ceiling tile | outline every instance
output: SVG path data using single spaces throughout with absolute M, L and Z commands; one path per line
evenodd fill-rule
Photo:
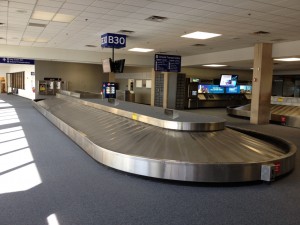
M 2 11 L 3 10 L 4 12 L 4 7 L 8 7 L 8 1 L 0 1 L 0 7 L 1 5 L 0 11 Z
M 147 6 L 147 5 L 152 3 L 152 1 L 148 0 L 126 0 L 121 4 L 130 5 L 143 7 Z
M 252 1 L 250 2 L 251 1 L 244 2 L 243 0 L 243 2 L 236 5 L 235 6 L 235 7 L 249 10 L 255 10 L 261 12 L 268 12 L 276 10 L 279 10 L 281 7 L 270 4 L 261 3 Z
M 66 2 L 75 4 L 84 5 L 90 5 L 96 0 L 67 0 Z
M 107 11 L 106 15 L 115 15 L 119 17 L 125 17 L 129 15 L 131 13 L 129 12 L 116 10 L 112 10 L 108 12 Z
M 70 15 L 77 16 L 81 14 L 81 11 L 72 10 L 68 9 L 61 8 L 57 13 Z
M 36 6 L 35 9 L 35 11 L 52 12 L 55 13 L 59 10 L 59 7 L 55 7 L 41 6 Z
M 184 15 L 188 15 L 198 17 L 204 17 L 212 13 L 213 12 L 197 9 L 194 9 L 180 13 Z
M 97 7 L 106 8 L 110 9 L 114 9 L 114 7 L 115 7 L 119 4 L 115 3 L 106 1 L 96 1 L 90 6 Z
M 45 6 L 49 7 L 60 8 L 63 4 L 63 2 L 61 2 L 50 0 L 38 0 L 37 5 L 40 6 Z
M 89 7 L 85 9 L 85 12 L 98 13 L 100 14 L 104 13 L 103 14 L 108 12 L 111 10 L 109 9 L 97 7 Z
M 163 3 L 155 2 L 153 2 L 151 3 L 146 6 L 146 8 L 158 10 L 166 10 L 170 8 L 171 6 L 172 8 L 172 5 Z
M 126 5 L 124 4 L 120 4 L 113 9 L 122 11 L 131 12 L 135 12 L 139 9 L 141 8 L 137 6 Z
M 62 7 L 63 9 L 67 9 L 72 10 L 82 11 L 86 8 L 87 8 L 86 6 L 77 4 L 68 3 L 64 3 Z
M 80 17 L 89 19 L 92 18 L 99 18 L 99 14 L 98 13 L 84 12 L 80 14 Z
M 182 6 L 198 9 L 201 9 L 210 3 L 206 1 L 201 2 L 203 1 L 193 0 L 189 0 L 187 1 L 182 1 L 177 3 L 177 5 Z
M 269 14 L 277 15 L 282 16 L 290 16 L 291 14 L 299 12 L 299 11 L 292 9 L 284 8 L 282 8 L 274 11 L 270 11 Z
M 33 9 L 35 5 L 33 4 L 26 4 L 15 2 L 10 2 L 9 7 L 15 8 L 18 9 L 31 10 Z

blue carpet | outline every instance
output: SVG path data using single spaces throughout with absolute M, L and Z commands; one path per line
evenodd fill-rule
M 300 160 L 298 154 L 296 160 L 296 169 L 290 174 L 270 184 L 259 183 L 224 185 L 190 184 L 191 183 L 168 182 L 131 175 L 108 168 L 98 163 L 91 158 L 73 142 L 32 107 L 30 100 L 11 95 L 1 94 L 0 100 L 5 101 L 0 103 L 0 121 L 4 119 L 4 110 L 14 108 L 20 121 L 16 123 L 0 125 L 0 144 L 5 142 L 1 142 L 1 130 L 21 126 L 23 130 L 33 157 L 33 162 L 36 166 L 42 181 L 42 183 L 28 190 L 8 193 L 0 193 L 0 225 L 54 225 L 46 221 L 49 215 L 55 214 L 60 225 L 158 225 L 192 225 L 196 224 L 223 225 L 251 225 L 255 224 L 282 225 L 300 224 L 300 177 L 299 168 Z M 236 126 L 248 128 L 279 136 L 294 143 L 300 150 L 300 129 L 271 125 L 253 126 L 248 121 L 235 119 L 228 123 Z M 0 173 L 0 181 L 2 176 L 14 171 L 14 168 Z M 13 106 L 2 107 L 5 102 L 11 104 Z M 0 148 L 0 157 L 6 156 L 11 153 L 2 154 Z M 18 168 L 22 168 L 21 164 Z

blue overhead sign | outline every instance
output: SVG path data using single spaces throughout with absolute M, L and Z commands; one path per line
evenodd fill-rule
M 126 47 L 126 35 L 116 34 L 111 33 L 108 33 L 101 35 L 101 47 L 106 48 L 117 48 L 117 49 Z
M 11 58 L 1 58 L 0 56 L 0 63 L 11 64 L 19 64 L 34 65 L 35 63 L 35 61 L 31 59 L 27 59 Z
M 171 55 L 155 54 L 154 67 L 155 71 L 166 72 L 180 72 L 181 70 L 181 56 L 175 55 Z

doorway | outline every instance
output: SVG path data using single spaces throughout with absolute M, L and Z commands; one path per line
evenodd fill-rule
M 4 76 L 0 76 L 0 93 L 6 93 L 6 80 Z

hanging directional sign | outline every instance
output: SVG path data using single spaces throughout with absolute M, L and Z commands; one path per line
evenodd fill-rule
M 116 34 L 111 33 L 108 33 L 101 35 L 101 47 L 108 48 L 117 48 L 117 49 L 126 47 L 126 35 Z
M 31 59 L 27 59 L 11 58 L 7 58 L 3 57 L 5 58 L 0 57 L 0 63 L 9 64 L 21 64 L 34 65 L 35 63 L 35 61 Z
M 155 71 L 166 72 L 180 72 L 181 70 L 181 56 L 175 55 L 169 55 L 159 54 L 155 54 L 154 65 Z

